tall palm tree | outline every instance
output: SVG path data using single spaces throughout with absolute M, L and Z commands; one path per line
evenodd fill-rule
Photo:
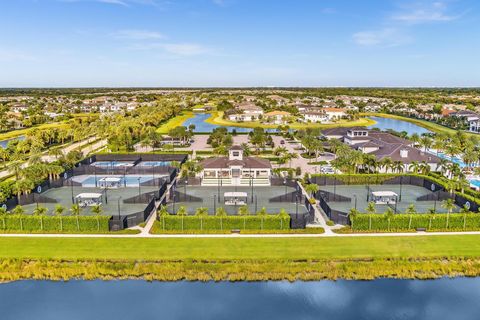
M 200 221 L 200 229 L 203 230 L 203 220 L 207 215 L 208 217 L 208 208 L 204 207 L 200 207 L 196 209 L 195 216 L 199 217 Z
M 100 229 L 100 225 L 99 218 L 102 214 L 103 212 L 103 207 L 101 205 L 97 204 L 98 205 L 94 205 L 91 209 L 92 213 L 95 215 L 97 222 L 97 231 L 101 230 Z
M 184 230 L 184 217 L 188 215 L 188 212 L 185 206 L 180 206 L 176 214 L 176 215 L 181 217 L 181 227 L 182 233 Z
M 444 200 L 441 205 L 443 208 L 447 210 L 447 216 L 446 227 L 448 230 L 449 224 L 449 217 L 451 213 L 455 207 L 455 205 L 454 201 L 450 198 L 445 200 Z
M 43 218 L 46 214 L 48 210 L 47 208 L 38 206 L 33 211 L 33 215 L 38 216 L 40 219 L 40 223 L 41 229 L 43 232 Z
M 227 216 L 227 212 L 226 211 L 223 207 L 218 207 L 215 213 L 216 216 L 220 218 L 220 227 L 223 232 L 223 219 Z
M 57 204 L 54 209 L 53 212 L 54 215 L 60 219 L 60 231 L 63 231 L 63 220 L 62 216 L 64 213 L 66 209 L 62 205 L 58 204 Z
M 279 215 L 281 226 L 282 231 L 284 227 L 284 220 L 285 220 L 290 217 L 288 213 L 287 213 L 285 209 L 282 208 L 279 213 Z
M 2 217 L 3 227 L 4 231 L 6 228 L 6 221 L 7 211 L 4 207 L 0 207 L 0 216 Z
M 249 209 L 247 205 L 246 205 L 239 207 L 238 214 L 239 216 L 243 216 L 244 218 L 244 231 L 246 228 L 246 217 L 251 214 L 250 213 Z
M 261 210 L 257 212 L 257 217 L 258 215 L 261 219 L 261 230 L 263 230 L 264 226 L 264 220 L 267 215 L 268 215 L 267 211 L 268 210 L 264 207 L 263 206 Z
M 367 204 L 366 213 L 369 214 L 374 214 L 376 213 L 376 209 L 375 202 L 372 201 Z
M 76 217 L 77 231 L 81 230 L 80 229 L 79 224 L 79 217 L 82 211 L 82 209 L 79 204 L 73 204 L 70 210 L 71 214 Z
M 17 205 L 12 211 L 11 213 L 18 216 L 20 221 L 20 230 L 24 231 L 23 230 L 23 221 L 22 217 L 25 213 L 25 212 L 24 208 L 20 205 Z

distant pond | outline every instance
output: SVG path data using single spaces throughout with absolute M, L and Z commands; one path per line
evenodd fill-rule
M 252 128 L 248 128 L 232 126 L 221 126 L 208 123 L 206 121 L 211 115 L 207 113 L 197 113 L 194 117 L 186 120 L 182 125 L 186 127 L 192 124 L 196 126 L 194 132 L 199 132 L 203 133 L 208 132 L 212 132 L 215 128 L 223 127 L 227 128 L 229 132 L 235 131 L 241 133 L 249 132 L 253 130 Z M 276 131 L 276 129 L 266 129 L 272 132 Z
M 23 281 L 0 284 L 0 307 L 2 320 L 48 320 L 113 319 L 117 320 L 132 319 L 225 319 L 233 320 L 256 319 L 365 319 L 374 320 L 396 319 L 449 320 L 478 319 L 480 295 L 480 278 L 456 278 L 424 281 L 385 279 L 366 281 L 271 282 L 246 283 L 212 282 L 148 282 L 137 280 L 111 281 L 85 281 L 77 280 L 66 282 L 32 281 Z
M 9 142 L 15 140 L 24 140 L 25 138 L 25 136 L 20 136 L 13 138 L 4 140 L 0 140 L 0 145 L 1 147 L 6 148 L 8 143 Z
M 368 117 L 377 122 L 376 124 L 368 127 L 369 128 L 377 128 L 384 131 L 390 129 L 399 132 L 405 131 L 410 135 L 416 133 L 419 135 L 426 133 L 430 133 L 432 132 L 424 128 L 413 123 L 401 120 L 379 117 Z

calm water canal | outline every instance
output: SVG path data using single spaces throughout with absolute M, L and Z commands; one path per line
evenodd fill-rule
M 379 117 L 369 117 L 378 123 L 367 128 L 377 128 L 384 131 L 390 129 L 400 132 L 404 131 L 408 133 L 408 135 L 412 135 L 414 133 L 421 135 L 425 133 L 430 133 L 430 131 L 422 127 L 410 122 L 394 119 Z
M 9 283 L 0 285 L 0 320 L 30 320 L 125 319 L 264 319 L 419 319 L 427 320 L 432 319 L 478 319 L 480 310 L 480 278 L 457 278 L 428 281 L 396 280 L 385 279 L 372 281 L 331 281 L 309 282 L 217 283 L 181 282 L 171 283 L 136 281 L 72 281 L 68 282 L 24 281 Z

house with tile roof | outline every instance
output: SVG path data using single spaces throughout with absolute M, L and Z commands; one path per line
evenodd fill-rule
M 328 139 L 338 139 L 354 149 L 362 152 L 366 154 L 371 154 L 375 156 L 378 162 L 385 158 L 389 158 L 393 161 L 399 161 L 403 163 L 404 167 L 404 172 L 411 172 L 410 165 L 414 162 L 424 162 L 428 164 L 433 172 L 437 170 L 441 159 L 433 154 L 427 153 L 422 150 L 415 148 L 411 141 L 396 136 L 386 132 L 383 132 L 360 127 L 354 127 L 350 128 L 334 128 L 325 130 L 321 133 Z M 381 168 L 378 170 L 382 173 L 391 172 L 391 169 L 385 168 Z
M 199 175 L 203 186 L 215 186 L 219 185 L 226 186 L 232 185 L 233 186 L 271 186 L 270 180 L 272 173 L 272 167 L 270 161 L 262 158 L 245 156 L 242 146 L 234 146 L 230 149 L 227 157 L 218 157 L 208 158 L 202 161 L 201 165 L 203 169 Z

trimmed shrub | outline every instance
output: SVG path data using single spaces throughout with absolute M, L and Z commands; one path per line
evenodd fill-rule
M 415 214 L 411 215 L 407 214 L 395 214 L 389 220 L 387 216 L 382 214 L 357 214 L 352 220 L 352 230 L 357 231 L 414 231 L 418 228 L 424 228 L 429 231 L 455 230 L 459 231 L 468 230 L 480 230 L 480 214 L 469 213 L 467 214 Z
M 102 216 L 98 217 L 92 216 L 78 216 L 78 228 L 77 225 L 77 217 L 73 216 L 65 216 L 61 217 L 53 216 L 12 215 L 6 215 L 1 217 L 0 218 L 0 230 L 9 231 L 19 231 L 42 232 L 40 231 L 50 232 L 55 231 L 62 232 L 109 232 L 109 224 L 110 216 Z M 97 227 L 97 220 L 99 224 L 99 230 Z
M 263 216 L 252 215 L 250 216 L 229 216 L 225 217 L 209 216 L 204 217 L 194 216 L 187 216 L 183 217 L 183 231 L 192 230 L 220 230 L 218 231 L 235 229 L 244 230 L 285 230 L 290 229 L 290 216 L 281 217 L 277 215 L 271 215 Z M 159 217 L 160 230 L 174 231 L 172 230 L 182 231 L 182 217 L 174 215 L 165 216 Z

